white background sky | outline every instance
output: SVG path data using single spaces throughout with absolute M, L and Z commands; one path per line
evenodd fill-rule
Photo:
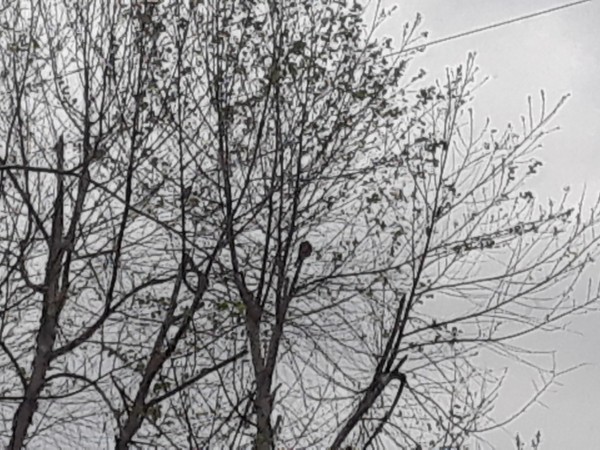
M 535 99 L 543 87 L 549 104 L 569 92 L 572 96 L 554 121 L 562 129 L 544 140 L 544 149 L 537 156 L 545 163 L 535 182 L 535 191 L 543 197 L 560 195 L 564 186 L 569 185 L 578 193 L 585 184 L 590 199 L 600 193 L 600 65 L 600 1 L 596 0 L 567 9 L 431 47 L 413 63 L 426 69 L 432 75 L 443 75 L 446 66 L 454 66 L 465 61 L 468 51 L 475 51 L 481 75 L 488 75 L 492 78 L 477 94 L 474 109 L 480 119 L 490 117 L 497 128 L 502 128 L 508 122 L 518 123 L 519 116 L 527 111 L 527 96 L 531 94 Z M 600 449 L 600 313 L 570 319 L 569 326 L 573 333 L 562 333 L 534 343 L 542 348 L 556 348 L 558 366 L 565 368 L 583 362 L 590 364 L 561 378 L 562 386 L 557 386 L 540 399 L 543 405 L 536 405 L 504 430 L 487 434 L 492 448 L 514 449 L 514 436 L 517 431 L 529 440 L 539 428 L 542 433 L 542 450 Z M 490 24 L 568 3 L 566 0 L 386 0 L 385 5 L 397 4 L 399 9 L 382 30 L 384 35 L 399 36 L 402 23 L 420 12 L 423 17 L 422 30 L 430 32 L 429 41 Z M 509 377 L 501 394 L 499 410 L 520 408 L 532 383 L 517 367 L 509 367 Z M 600 261 L 592 272 L 598 272 Z

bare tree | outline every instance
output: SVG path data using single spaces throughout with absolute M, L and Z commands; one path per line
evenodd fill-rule
M 554 381 L 558 370 L 518 351 L 518 337 L 554 330 L 563 317 L 590 307 L 599 295 L 591 288 L 583 298 L 573 290 L 597 250 L 595 207 L 587 216 L 565 198 L 543 207 L 525 183 L 543 164 L 535 156 L 563 99 L 549 108 L 542 92 L 538 113 L 531 102 L 520 126 L 477 130 L 469 103 L 478 84 L 473 57 L 430 87 L 408 64 L 417 51 L 419 18 L 405 26 L 401 43 L 377 36 L 377 28 L 390 12 L 374 7 L 367 23 L 363 5 L 342 1 L 140 1 L 128 2 L 31 1 L 10 3 L 1 11 L 3 27 L 0 35 L 3 154 L 0 163 L 0 238 L 3 244 L 0 307 L 1 435 L 12 449 L 32 445 L 64 448 L 154 446 L 172 448 L 301 446 L 306 447 L 453 447 L 500 423 L 490 413 L 503 378 L 485 367 L 486 355 L 495 353 L 531 364 L 543 378 L 540 392 Z
M 168 200 L 176 198 L 177 176 L 157 177 L 154 161 L 159 153 L 153 146 L 165 149 L 178 142 L 174 127 L 169 122 L 175 98 L 152 94 L 160 69 L 152 5 L 128 10 L 119 6 L 73 2 L 30 2 L 27 9 L 17 2 L 3 10 L 7 22 L 16 24 L 3 34 L 3 93 L 7 110 L 3 124 L 4 150 L 2 169 L 3 237 L 5 244 L 2 284 L 5 296 L 2 307 L 3 380 L 13 380 L 3 388 L 3 416 L 13 424 L 7 428 L 10 448 L 21 448 L 27 440 L 67 445 L 105 445 L 116 434 L 119 449 L 128 446 L 145 417 L 159 417 L 161 403 L 236 361 L 247 352 L 242 348 L 228 356 L 199 335 L 188 332 L 197 325 L 206 331 L 210 313 L 198 314 L 208 287 L 207 277 L 220 244 L 202 247 L 204 261 L 195 263 L 186 246 L 180 221 L 160 218 L 152 209 L 158 189 L 171 190 Z M 223 338 L 229 331 L 220 329 L 216 331 Z M 187 339 L 185 351 L 177 347 Z

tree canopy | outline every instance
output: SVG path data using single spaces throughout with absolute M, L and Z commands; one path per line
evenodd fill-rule
M 543 93 L 513 125 L 477 128 L 472 100 L 481 81 L 473 55 L 429 84 L 419 68 L 420 18 L 407 22 L 397 43 L 376 32 L 390 11 L 344 0 L 217 0 L 108 2 L 97 0 L 8 1 L 0 10 L 0 261 L 0 439 L 11 448 L 196 448 L 219 447 L 410 448 L 454 448 L 507 420 L 492 415 L 503 374 L 485 366 L 491 353 L 532 365 L 542 378 L 541 392 L 555 380 L 557 370 L 521 353 L 515 340 L 526 334 L 553 331 L 564 317 L 590 307 L 599 297 L 592 284 L 584 297 L 574 291 L 598 251 L 596 207 L 587 213 L 567 196 L 543 205 L 526 184 L 543 166 L 538 149 L 565 97 L 551 105 Z

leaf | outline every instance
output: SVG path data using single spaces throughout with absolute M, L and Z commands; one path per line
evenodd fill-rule
M 226 302 L 221 302 L 217 304 L 217 310 L 220 311 L 226 311 L 228 308 L 228 303 Z
M 367 96 L 368 94 L 366 90 L 359 90 L 361 91 L 354 92 L 353 95 L 356 98 L 360 100 L 364 100 Z
M 270 72 L 269 77 L 269 79 L 271 83 L 275 83 L 280 80 L 283 76 L 280 70 L 279 70 L 275 67 L 273 67 Z
M 305 42 L 301 41 L 297 41 L 293 43 L 290 50 L 290 53 L 295 54 L 302 54 L 306 46 Z

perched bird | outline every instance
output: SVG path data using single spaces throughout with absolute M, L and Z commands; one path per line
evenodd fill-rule
M 303 241 L 300 245 L 299 250 L 299 259 L 302 260 L 309 257 L 312 253 L 313 248 L 311 244 L 307 241 Z

